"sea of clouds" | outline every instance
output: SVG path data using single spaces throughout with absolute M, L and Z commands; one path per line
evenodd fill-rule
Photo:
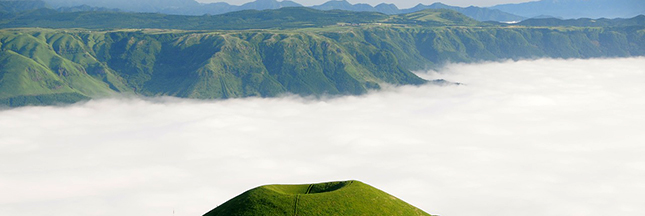
M 455 81 L 464 85 L 395 87 L 364 95 L 316 100 L 296 97 L 237 99 L 218 101 L 204 101 L 170 98 L 140 99 L 104 99 L 63 107 L 24 107 L 0 111 L 0 215 L 83 215 L 200 215 L 244 191 L 259 185 L 281 183 L 307 183 L 353 179 L 365 182 L 394 195 L 430 213 L 439 215 L 534 216 L 641 215 L 645 210 L 645 74 L 645 57 L 618 59 L 564 60 L 547 59 L 474 64 L 453 64 L 439 70 L 419 73 L 423 78 Z

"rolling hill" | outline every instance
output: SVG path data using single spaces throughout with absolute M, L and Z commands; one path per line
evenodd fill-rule
M 375 216 L 406 215 L 410 216 L 423 215 L 429 216 L 431 215 L 397 198 L 378 189 L 359 181 L 343 181 L 314 184 L 294 185 L 268 185 L 255 188 L 241 194 L 203 215 L 205 216 L 234 215 L 242 216 L 271 215 L 279 216 L 284 215 L 304 215 L 317 216 L 340 215 L 366 215 Z

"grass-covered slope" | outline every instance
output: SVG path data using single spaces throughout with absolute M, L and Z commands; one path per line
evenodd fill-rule
M 268 97 L 286 93 L 305 95 L 361 94 L 387 83 L 395 85 L 422 84 L 427 82 L 400 65 L 392 52 L 380 49 L 370 44 L 357 44 L 358 49 L 347 47 L 332 39 L 315 32 L 257 31 L 239 32 L 210 32 L 206 33 L 166 31 L 118 31 L 96 32 L 81 30 L 16 29 L 0 31 L 0 103 L 15 105 L 12 98 L 26 96 L 41 96 L 65 93 L 79 95 L 83 98 L 106 96 L 118 92 L 132 92 L 148 96 L 161 95 L 207 99 L 255 96 Z
M 89 47 L 71 35 L 55 31 L 49 31 L 45 30 L 27 34 L 17 31 L 0 31 L 0 103 L 14 105 L 47 104 L 58 102 L 71 102 L 92 97 L 108 96 L 118 91 L 127 91 L 126 85 L 101 62 L 94 58 Z
M 353 26 L 290 30 L 260 30 L 199 32 L 168 30 L 142 30 L 95 31 L 83 30 L 13 29 L 0 30 L 0 103 L 10 105 L 47 104 L 51 101 L 67 102 L 128 92 L 149 96 L 164 95 L 206 99 L 256 96 L 269 97 L 287 93 L 306 95 L 362 94 L 385 83 L 394 85 L 421 84 L 427 82 L 409 72 L 448 62 L 469 62 L 485 60 L 514 59 L 547 57 L 562 58 L 645 56 L 645 28 L 638 26 L 611 28 L 482 27 L 412 27 L 367 25 L 357 27 Z M 433 17 L 419 16 L 414 19 L 433 20 Z
M 413 24 L 425 26 L 474 26 L 483 25 L 483 24 L 456 11 L 448 9 L 427 9 L 419 11 L 405 14 L 397 15 L 393 15 L 388 21 L 392 23 L 407 24 Z
M 109 30 L 28 28 L 0 30 L 0 104 L 13 106 L 69 102 L 121 93 L 131 93 L 148 96 L 162 95 L 208 99 L 256 96 L 271 97 L 286 93 L 305 95 L 330 95 L 361 94 L 386 84 L 395 85 L 422 84 L 426 82 L 409 71 L 425 69 L 448 62 L 472 62 L 486 60 L 537 58 L 543 57 L 564 58 L 645 56 L 645 26 L 631 20 L 614 20 L 623 24 L 610 27 L 552 27 L 500 26 L 484 25 L 453 11 L 445 10 L 426 10 L 409 14 L 389 16 L 377 23 L 342 23 L 316 28 L 195 31 L 160 29 L 129 29 Z M 249 21 L 267 15 L 266 20 L 278 20 L 281 16 L 292 20 L 292 24 L 309 14 L 311 9 L 291 11 L 284 9 L 272 12 L 250 11 L 238 12 L 256 14 Z M 357 17 L 350 12 L 330 11 L 308 20 L 314 20 L 336 13 Z M 224 14 L 236 18 L 243 19 L 240 14 Z
M 321 216 L 342 215 L 386 216 L 395 215 L 407 215 L 411 216 L 420 215 L 431 215 L 397 198 L 378 189 L 359 181 L 344 181 L 342 182 L 335 182 L 299 185 L 270 185 L 258 187 L 245 192 L 230 200 L 205 214 L 204 216 L 234 215 L 241 216 L 274 215 L 274 216 L 299 215 Z
M 360 55 L 366 55 L 372 57 L 360 63 L 352 52 L 333 40 L 312 32 L 243 32 L 164 34 L 150 34 L 138 32 L 113 32 L 106 35 L 107 54 L 97 56 L 127 80 L 128 84 L 144 95 L 169 95 L 196 98 L 226 98 L 252 96 L 274 96 L 286 92 L 304 95 L 345 94 L 361 94 L 372 88 L 378 88 L 379 83 L 402 84 L 421 84 L 426 82 L 403 68 L 397 66 L 384 68 L 370 67 L 384 62 L 398 66 L 396 59 L 378 59 L 388 51 L 379 51 L 375 49 L 360 51 Z

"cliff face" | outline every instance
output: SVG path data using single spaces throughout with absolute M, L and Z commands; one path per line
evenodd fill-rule
M 129 30 L 112 31 L 21 29 L 0 30 L 0 103 L 12 106 L 69 102 L 121 93 L 134 93 L 148 96 L 161 95 L 195 98 L 228 98 L 254 96 L 269 97 L 285 93 L 304 95 L 343 94 L 360 94 L 386 83 L 395 85 L 422 84 L 426 82 L 409 71 L 425 69 L 447 62 L 468 62 L 488 60 L 515 59 L 548 57 L 553 58 L 623 57 L 645 55 L 645 29 L 641 27 L 606 28 L 596 27 L 583 28 L 495 27 L 402 27 L 370 25 L 362 27 L 343 27 L 313 30 L 258 30 L 201 32 L 162 30 L 133 31 Z

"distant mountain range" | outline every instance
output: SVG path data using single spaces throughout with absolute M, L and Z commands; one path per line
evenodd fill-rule
M 39 0 L 37 1 L 16 1 L 0 0 L 0 12 L 11 13 L 19 12 L 29 10 L 45 7 L 47 6 L 45 2 Z
M 374 7 L 367 4 L 352 4 L 344 0 L 336 0 L 332 1 L 329 1 L 321 5 L 313 6 L 311 8 L 322 10 L 332 10 L 336 9 L 352 11 L 367 11 L 378 12 L 386 14 L 402 14 L 415 12 L 427 9 L 449 9 L 454 10 L 474 19 L 480 21 L 518 21 L 526 18 L 508 13 L 498 10 L 472 6 L 468 7 L 462 7 L 452 6 L 440 3 L 436 3 L 429 5 L 419 4 L 413 8 L 405 9 L 399 9 L 396 5 L 383 3 Z
M 285 7 L 305 7 L 295 2 L 286 0 L 282 1 L 272 0 L 258 0 L 237 6 L 222 2 L 205 4 L 199 3 L 194 0 L 139 0 L 135 1 L 125 0 L 112 0 L 108 1 L 100 0 L 21 0 L 6 1 L 0 1 L 0 11 L 9 12 L 16 12 L 36 9 L 41 8 L 56 8 L 60 11 L 70 12 L 77 11 L 99 11 L 116 10 L 136 12 L 158 13 L 180 15 L 201 15 L 208 14 L 213 15 L 244 10 L 256 10 L 277 9 Z M 526 18 L 497 10 L 472 6 L 467 8 L 446 5 L 441 3 L 435 3 L 431 5 L 420 4 L 412 8 L 406 9 L 399 9 L 395 4 L 380 4 L 376 6 L 372 6 L 368 4 L 352 4 L 344 0 L 333 0 L 320 5 L 310 7 L 319 10 L 342 10 L 364 12 L 378 12 L 391 15 L 415 12 L 427 9 L 449 9 L 457 11 L 467 16 L 479 21 L 519 21 Z
M 602 19 L 592 19 L 588 18 L 570 19 L 545 18 L 535 19 L 528 19 L 518 23 L 515 25 L 528 26 L 566 26 L 589 27 L 614 27 L 637 26 L 645 26 L 645 15 L 640 15 L 635 17 L 627 19 L 620 18 L 612 19 L 600 18 Z
M 209 14 L 213 15 L 236 11 L 247 10 L 256 10 L 277 9 L 285 7 L 303 7 L 302 5 L 288 0 L 279 1 L 275 0 L 258 0 L 241 5 L 231 5 L 225 2 L 209 3 L 200 3 L 194 0 L 137 0 L 135 1 L 129 0 L 49 0 L 43 0 L 49 5 L 55 8 L 64 7 L 71 7 L 85 4 L 94 7 L 117 8 L 124 11 L 137 12 L 163 13 L 167 14 L 184 15 L 198 15 Z
M 0 0 L 0 14 L 5 13 L 3 14 L 19 13 L 27 11 L 35 10 L 52 7 L 42 0 Z M 100 7 L 94 6 L 90 6 L 86 4 L 80 4 L 66 7 L 57 7 L 57 10 L 61 12 L 68 12 L 91 11 L 121 11 L 116 8 Z
M 367 4 L 352 4 L 345 0 L 332 0 L 323 4 L 309 7 L 320 10 L 339 10 L 377 12 L 388 14 L 402 14 L 420 11 L 426 9 L 451 9 L 479 21 L 494 21 L 503 22 L 520 21 L 529 18 L 560 18 L 564 19 L 583 18 L 629 18 L 645 13 L 645 0 L 544 0 L 515 4 L 506 4 L 489 7 L 478 7 L 474 6 L 464 7 L 451 6 L 437 2 L 429 5 L 419 4 L 413 8 L 401 9 L 395 5 L 383 3 L 375 6 Z M 301 4 L 288 0 L 258 0 L 241 5 L 232 5 L 224 2 L 210 3 L 200 3 L 195 0 L 112 0 L 108 1 L 104 0 L 0 0 L 0 12 L 11 13 L 42 8 L 54 8 L 64 12 L 83 11 L 105 11 L 116 10 L 132 12 L 160 13 L 178 15 L 202 15 L 206 14 L 213 15 L 244 10 L 256 10 L 277 9 L 287 7 L 305 7 Z
M 258 0 L 238 6 L 223 2 L 204 4 L 198 2 L 194 0 L 138 0 L 134 1 L 128 0 L 46 0 L 0 0 L 0 12 L 18 12 L 43 8 L 52 8 L 61 11 L 101 11 L 114 10 L 131 12 L 158 13 L 180 15 L 201 15 L 208 14 L 212 15 L 244 10 L 256 10 L 277 9 L 285 7 L 304 7 L 292 1 Z
M 497 5 L 490 8 L 526 17 L 551 16 L 565 19 L 586 18 L 630 18 L 638 15 L 645 14 L 645 0 L 542 0 L 516 4 L 509 4 Z

